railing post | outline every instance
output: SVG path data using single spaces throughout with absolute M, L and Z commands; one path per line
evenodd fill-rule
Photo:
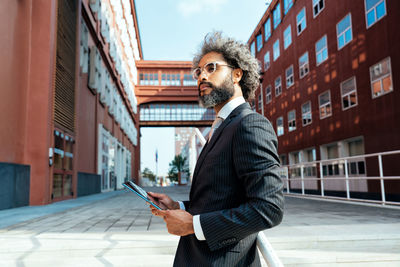
M 258 236 L 257 237 L 257 246 L 261 253 L 268 266 L 269 267 L 283 267 L 282 263 L 277 255 L 263 232 L 259 232 Z
M 384 206 L 386 201 L 385 194 L 384 181 L 383 176 L 384 178 L 383 173 L 383 168 L 382 159 L 382 155 L 378 155 L 379 165 L 380 179 L 381 191 L 382 199 L 382 203 Z
M 323 177 L 323 169 L 322 162 L 320 162 L 320 173 L 321 179 L 320 177 L 321 185 L 321 196 L 324 196 L 324 192 Z
M 289 170 L 288 172 L 289 168 L 288 166 L 286 169 L 286 176 L 287 180 L 286 178 L 287 186 L 287 193 L 290 193 L 289 186 Z
M 345 175 L 346 189 L 346 193 L 347 199 L 350 199 L 349 181 L 348 169 L 348 165 L 347 165 L 348 163 L 346 158 L 345 160 Z
M 305 166 L 301 165 L 301 179 L 302 191 L 302 195 L 306 194 L 305 193 L 304 180 L 304 167 Z

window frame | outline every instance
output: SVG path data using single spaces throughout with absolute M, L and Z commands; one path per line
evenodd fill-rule
M 265 95 L 266 93 L 266 104 L 270 103 L 271 101 L 272 103 L 272 86 L 269 84 L 266 88 Z M 268 94 L 268 90 L 269 88 L 269 92 Z
M 271 38 L 272 33 L 271 16 L 269 16 L 266 21 L 264 25 L 264 32 L 265 38 L 264 36 L 265 41 L 269 40 L 270 36 Z M 267 29 L 267 24 L 269 24 L 269 31 L 265 30 Z
M 296 124 L 296 110 L 294 109 L 292 110 L 291 110 L 287 113 L 288 123 L 288 132 L 291 132 L 296 130 L 297 129 Z M 291 120 L 289 120 L 289 114 L 292 112 L 294 112 L 294 118 Z M 294 126 L 291 126 L 289 125 L 292 123 L 294 122 Z M 290 128 L 292 127 L 292 129 Z
M 284 15 L 286 15 L 293 6 L 294 4 L 294 0 L 285 0 L 283 1 L 284 3 L 284 9 L 283 7 L 284 11 Z M 286 5 L 287 1 L 290 1 L 289 5 L 286 7 Z
M 308 75 L 310 71 L 309 57 L 308 52 L 308 51 L 307 51 L 301 55 L 298 60 L 299 68 L 299 78 L 301 79 Z M 306 63 L 302 65 L 300 65 L 300 59 L 305 55 L 307 54 L 307 63 Z M 301 75 L 301 71 L 302 67 L 306 66 L 304 65 L 308 65 L 308 69 L 307 73 L 306 73 L 303 75 Z
M 312 105 L 311 101 L 310 100 L 306 102 L 301 105 L 302 121 L 302 126 L 304 127 L 309 125 L 312 124 Z M 310 118 L 310 122 L 306 123 L 304 123 L 304 115 L 306 115 L 309 114 L 311 115 Z M 303 111 L 303 106 L 307 105 L 305 104 L 309 104 L 310 108 L 309 112 L 305 113 Z
M 298 36 L 307 28 L 306 11 L 305 7 L 304 7 L 297 13 L 296 18 L 296 28 L 297 36 Z M 303 20 L 305 22 L 305 26 L 304 29 L 302 29 L 299 33 L 298 28 L 299 24 L 302 24 Z M 299 23 L 298 18 L 299 15 L 302 11 L 303 11 L 304 11 L 304 16 L 303 18 Z
M 273 29 L 276 29 L 278 26 L 282 21 L 282 15 L 280 2 L 278 2 L 275 6 L 272 12 L 273 16 Z M 277 10 L 279 11 L 278 15 L 279 13 L 279 21 L 276 25 L 275 22 L 276 22 L 275 17 L 275 11 Z
M 315 14 L 314 9 L 315 5 L 316 6 L 314 3 L 314 0 L 311 1 L 313 1 L 312 3 L 313 9 L 312 7 L 313 13 L 313 17 L 314 19 L 324 10 L 325 6 L 325 0 L 319 0 L 318 0 L 318 4 L 317 5 L 319 5 L 320 1 L 324 2 L 323 3 L 323 5 L 322 9 L 319 10 L 317 14 Z
M 280 74 L 275 80 L 274 83 L 275 95 L 276 97 L 282 94 L 282 79 Z M 276 82 L 279 78 L 280 80 L 280 84 L 279 86 L 275 85 L 277 84 Z M 277 92 L 277 88 L 280 88 L 280 92 L 278 95 Z
M 292 36 L 291 25 L 289 24 L 286 28 L 283 33 L 284 46 L 284 50 L 286 50 L 292 43 Z M 290 35 L 286 36 L 286 32 L 289 28 L 289 34 Z M 286 44 L 287 39 L 290 39 L 290 43 Z
M 264 66 L 264 71 L 266 71 L 270 68 L 271 64 L 270 55 L 270 51 L 267 51 L 264 55 L 264 63 L 263 68 Z M 266 62 L 268 62 L 268 66 L 266 68 Z M 267 56 L 268 54 L 268 61 L 266 61 Z
M 293 64 L 289 66 L 285 71 L 286 84 L 286 88 L 288 89 L 294 85 L 294 68 Z M 291 80 L 292 78 L 292 82 L 289 86 L 288 83 L 288 79 L 289 77 L 287 76 L 287 72 L 290 68 L 292 69 Z
M 256 51 L 255 44 L 255 40 L 253 40 L 250 45 L 250 50 L 251 54 L 255 57 L 256 53 L 255 49 Z
M 353 76 L 345 80 L 340 83 L 340 87 L 342 107 L 342 111 L 344 111 L 354 107 L 358 105 L 358 101 L 357 90 L 356 76 Z M 355 98 L 356 102 L 354 105 L 350 105 L 350 106 L 346 108 L 344 107 L 344 103 L 343 101 L 345 97 L 350 97 L 348 96 L 352 93 L 355 92 Z M 354 79 L 354 89 L 348 93 L 344 94 L 343 93 L 343 84 L 351 80 Z
M 280 44 L 279 37 L 273 44 L 273 60 L 274 62 L 279 59 L 280 55 Z M 277 44 L 277 47 L 278 55 L 275 59 L 275 44 Z
M 318 95 L 319 107 L 319 114 L 320 120 L 327 118 L 332 116 L 333 111 L 332 110 L 332 103 L 330 90 L 326 90 L 328 91 L 325 91 Z M 321 108 L 326 106 L 329 105 L 330 105 L 330 114 L 329 114 L 326 116 L 322 117 L 321 114 Z M 321 104 L 321 96 L 326 93 L 328 93 L 329 97 L 329 102 L 325 104 L 322 107 Z
M 263 45 L 263 39 L 261 31 L 256 37 L 256 44 L 257 52 L 258 52 L 262 49 Z
M 349 12 L 336 24 L 337 46 L 338 51 L 340 50 L 349 44 L 353 39 L 352 21 L 352 19 L 351 12 Z M 340 22 L 344 20 L 347 16 L 350 16 L 350 26 L 346 28 L 343 32 L 339 34 L 338 30 L 338 26 Z M 350 28 L 351 35 L 351 39 L 341 47 L 339 47 L 339 37 L 343 35 L 345 36 L 345 34 Z
M 374 25 L 379 21 L 385 17 L 387 16 L 387 5 L 386 0 L 382 0 L 380 1 L 371 8 L 368 10 L 367 9 L 366 0 L 364 0 L 365 14 L 366 29 L 368 29 Z M 380 18 L 375 20 L 372 24 L 368 26 L 368 17 L 367 15 L 370 10 L 375 9 L 375 15 L 376 13 L 376 7 L 382 2 L 384 2 L 385 11 L 385 15 Z
M 284 121 L 283 116 L 281 116 L 277 118 L 276 121 L 276 133 L 278 137 L 284 135 Z M 280 120 L 280 118 L 282 122 L 281 127 L 280 129 L 279 126 L 278 121 L 279 120 Z M 283 130 L 280 132 L 282 133 L 280 133 L 279 129 Z
M 316 66 L 322 65 L 321 64 L 329 59 L 328 42 L 327 38 L 327 34 L 324 35 L 318 40 L 317 41 L 315 44 L 316 63 Z M 317 51 L 317 43 L 321 41 L 321 40 L 325 38 L 326 40 L 326 42 L 324 47 L 326 48 L 327 52 L 327 58 L 318 63 L 318 53 L 324 50 L 325 49 L 323 48 L 319 51 Z
M 391 59 L 390 57 L 386 57 L 377 63 L 373 65 L 369 68 L 370 81 L 372 98 L 374 99 L 382 96 L 392 92 L 394 91 L 392 69 L 391 63 Z M 391 90 L 386 92 L 383 90 L 381 90 L 382 93 L 378 95 L 374 96 L 373 83 L 373 82 L 378 81 L 378 79 L 372 80 L 371 69 L 375 66 L 382 63 L 383 62 L 385 61 L 388 60 L 390 69 L 389 74 L 386 75 L 379 78 L 380 83 L 381 85 L 381 89 L 383 88 L 382 83 L 383 78 L 390 76 L 391 86 Z

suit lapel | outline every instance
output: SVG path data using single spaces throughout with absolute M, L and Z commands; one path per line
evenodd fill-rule
M 206 144 L 203 148 L 202 152 L 200 154 L 196 164 L 193 177 L 192 186 L 193 186 L 197 177 L 198 172 L 206 157 L 206 156 L 212 148 L 221 135 L 225 127 L 231 123 L 231 122 L 243 109 L 250 108 L 250 107 L 247 103 L 243 103 L 234 109 L 231 113 L 215 131 L 210 141 L 206 143 Z

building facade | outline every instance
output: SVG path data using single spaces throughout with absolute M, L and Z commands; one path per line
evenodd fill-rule
M 355 177 L 399 176 L 399 153 L 383 157 L 383 170 L 380 174 L 378 158 L 357 156 L 400 150 L 400 126 L 399 121 L 400 107 L 397 103 L 400 99 L 400 74 L 400 52 L 397 47 L 400 43 L 398 20 L 400 13 L 400 2 L 395 0 L 368 0 L 346 1 L 312 0 L 273 0 L 248 41 L 251 52 L 258 58 L 262 66 L 262 84 L 256 95 L 254 108 L 270 120 L 277 132 L 279 144 L 278 148 L 282 164 L 289 166 L 289 177 L 300 177 L 300 167 L 290 167 L 302 163 L 327 160 L 320 168 L 310 165 L 304 169 L 304 176 L 310 178 L 317 177 L 333 178 L 347 175 Z M 381 185 L 378 180 L 355 180 L 351 182 L 350 190 L 361 197 L 367 196 L 379 196 Z M 388 197 L 393 200 L 400 201 L 400 180 L 390 180 L 385 182 L 385 190 Z M 335 195 L 345 191 L 342 180 L 331 180 L 325 189 Z M 318 182 L 309 180 L 307 189 L 320 193 L 322 185 Z M 336 159 L 350 157 L 346 165 Z
M 126 0 L 117 1 L 103 0 L 48 0 L 11 1 L 1 1 L 0 8 L 4 22 L 0 28 L 2 53 L 0 57 L 5 64 L 0 69 L 2 83 L 0 93 L 0 144 L 2 148 L 0 152 L 0 209 L 29 205 L 41 205 L 57 201 L 121 188 L 122 181 L 139 178 L 139 152 L 138 135 L 139 121 L 135 91 L 137 79 L 136 61 L 142 58 L 140 39 L 134 1 Z

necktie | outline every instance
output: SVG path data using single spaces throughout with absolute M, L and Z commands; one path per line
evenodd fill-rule
M 213 134 L 216 129 L 220 126 L 223 121 L 223 118 L 219 117 L 217 117 L 214 121 L 211 128 L 210 133 L 209 131 L 208 141 L 210 141 Z

